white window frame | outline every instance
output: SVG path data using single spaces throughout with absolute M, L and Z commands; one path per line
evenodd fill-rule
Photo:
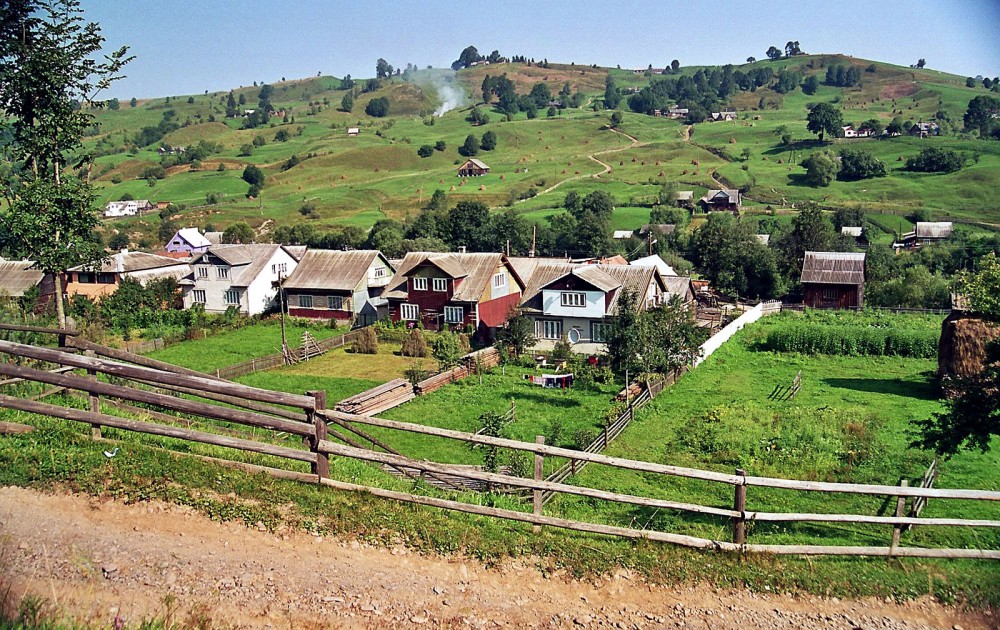
M 226 305 L 234 305 L 239 306 L 241 302 L 241 292 L 236 289 L 229 289 L 224 292 L 224 301 Z
M 559 340 L 562 336 L 562 320 L 546 320 L 536 320 L 536 336 L 541 339 L 550 340 Z
M 419 306 L 415 304 L 409 304 L 405 303 L 400 305 L 400 319 L 406 321 L 417 321 L 419 318 Z
M 571 307 L 575 308 L 580 307 L 586 307 L 587 303 L 585 292 L 571 292 L 565 291 L 560 294 L 561 306 L 566 307 Z
M 610 329 L 610 324 L 603 322 L 593 322 L 591 325 L 591 331 L 592 341 L 596 343 L 605 343 L 607 338 L 607 333 Z
M 300 308 L 313 308 L 314 302 L 313 296 L 309 295 L 301 294 L 297 296 L 297 303 Z
M 207 266 L 199 266 L 197 269 L 197 277 L 200 279 L 207 279 L 209 275 L 209 270 Z
M 507 286 L 507 275 L 504 271 L 500 271 L 494 274 L 492 282 L 493 284 L 493 288 L 502 288 Z
M 444 306 L 444 319 L 445 323 L 454 324 L 461 324 L 464 320 L 464 309 L 460 306 Z
M 229 267 L 221 266 L 216 267 L 217 273 L 217 278 L 222 279 L 229 279 Z
M 413 289 L 416 291 L 428 291 L 428 278 L 424 277 L 413 277 Z
M 198 304 L 205 304 L 207 300 L 206 297 L 206 290 L 196 289 L 192 291 L 192 302 Z
M 328 308 L 332 310 L 344 310 L 344 298 L 341 296 L 328 296 L 327 299 Z
M 380 278 L 385 276 L 386 274 L 386 269 L 383 267 L 375 267 L 373 277 L 376 278 Z
M 434 292 L 447 292 L 447 278 L 433 278 L 432 286 Z

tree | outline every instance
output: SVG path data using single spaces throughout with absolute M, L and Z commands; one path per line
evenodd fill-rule
M 752 64 L 756 62 L 756 58 L 752 56 L 749 56 L 746 60 L 747 63 Z
M 813 95 L 817 92 L 819 82 L 816 75 L 810 75 L 802 82 L 802 90 L 804 94 L 809 95 Z
M 104 40 L 96 23 L 86 23 L 78 3 L 71 0 L 22 0 L 0 3 L 0 108 L 4 113 L 4 131 L 9 134 L 9 154 L 15 164 L 14 186 L 1 185 L 8 209 L 3 218 L 10 249 L 17 255 L 35 260 L 40 269 L 55 276 L 57 318 L 61 327 L 67 326 L 62 297 L 62 273 L 71 266 L 98 262 L 103 253 L 93 234 L 98 221 L 88 177 L 81 179 L 65 174 L 71 162 L 89 172 L 90 154 L 80 154 L 84 133 L 95 124 L 90 109 L 80 105 L 101 105 L 93 99 L 117 78 L 122 68 L 131 60 L 125 47 L 102 56 L 101 51 Z
M 782 58 L 782 51 L 774 46 L 770 46 L 766 52 L 766 56 L 771 60 L 776 60 Z
M 959 292 L 967 297 L 971 311 L 996 321 L 1000 321 L 1000 259 L 995 252 L 989 251 L 979 262 L 979 270 L 975 273 L 961 275 L 959 282 Z
M 905 165 L 906 170 L 918 172 L 941 172 L 948 173 L 957 171 L 962 168 L 964 161 L 962 157 L 954 151 L 935 147 L 926 147 L 918 155 L 907 159 Z
M 610 128 L 615 129 L 620 126 L 623 120 L 622 112 L 616 110 L 612 113 L 610 121 Z
M 495 149 L 497 145 L 497 137 L 495 133 L 491 130 L 483 134 L 480 144 L 480 148 L 485 151 L 491 151 Z
M 496 346 L 505 348 L 515 357 L 520 357 L 529 347 L 534 346 L 537 340 L 534 334 L 534 324 L 530 318 L 512 311 L 508 316 L 506 323 L 496 332 Z
M 430 145 L 425 145 L 420 146 L 417 151 L 418 156 L 423 158 L 427 158 L 434 154 L 434 147 Z
M 963 118 L 963 122 L 966 130 L 977 130 L 982 137 L 989 136 L 994 125 L 998 125 L 998 116 L 1000 116 L 1000 98 L 983 95 L 971 99 Z
M 473 157 L 478 154 L 480 147 L 479 140 L 473 135 L 469 133 L 464 143 L 458 150 L 459 154 L 466 157 Z
M 675 297 L 663 306 L 651 309 L 642 309 L 635 293 L 627 289 L 623 289 L 605 337 L 612 370 L 618 373 L 666 373 L 690 364 L 700 354 L 700 345 L 707 336 L 695 323 L 692 313 Z
M 393 71 L 393 67 L 383 58 L 378 58 L 376 66 L 376 79 L 389 78 L 392 76 Z
M 721 291 L 747 297 L 769 298 L 777 294 L 780 282 L 776 261 L 773 251 L 759 242 L 752 224 L 736 220 L 732 215 L 725 213 L 711 213 L 704 225 L 694 233 L 691 250 L 695 260 L 704 275 Z
M 137 105 L 137 99 L 134 97 L 133 96 L 130 100 L 130 106 L 131 108 L 135 108 Z
M 806 181 L 813 186 L 824 187 L 828 186 L 836 178 L 840 167 L 834 155 L 828 151 L 818 151 L 811 154 L 801 162 L 801 165 L 806 168 Z
M 884 164 L 870 153 L 859 149 L 844 149 L 840 151 L 841 165 L 837 178 L 847 181 L 854 181 L 878 177 L 884 177 L 886 173 L 886 168 Z
M 925 67 L 926 63 L 925 59 L 921 58 L 920 58 L 916 64 L 917 69 L 921 69 Z
M 674 74 L 678 72 L 680 67 L 680 63 L 679 60 L 675 59 L 671 62 L 670 66 L 671 70 Z
M 354 104 L 354 97 L 352 91 L 348 91 L 344 96 L 341 101 L 341 110 L 345 112 L 349 113 L 353 110 Z
M 462 355 L 462 351 L 457 335 L 449 331 L 440 331 L 432 345 L 432 357 L 437 360 L 441 371 L 447 370 L 457 364 Z
M 604 102 L 604 107 L 607 109 L 617 109 L 621 101 L 621 96 L 616 86 L 612 76 L 609 74 L 606 79 L 605 83 Z
M 786 43 L 784 49 L 786 57 L 790 57 L 803 54 L 798 41 L 790 41 Z
M 786 273 L 791 274 L 798 273 L 801 269 L 803 259 L 806 251 L 829 251 L 836 237 L 831 220 L 817 206 L 807 206 L 793 219 L 791 231 L 782 237 L 776 245 L 782 253 L 784 266 Z
M 451 64 L 451 68 L 456 71 L 470 66 L 475 62 L 482 60 L 483 58 L 478 52 L 475 46 L 470 45 L 461 52 L 459 58 Z
M 265 175 L 261 169 L 255 165 L 250 165 L 246 166 L 241 177 L 246 182 L 252 186 L 256 186 L 259 188 L 263 187 L 265 182 Z
M 388 116 L 390 109 L 390 105 L 389 100 L 385 97 L 375 97 L 365 106 L 365 113 L 370 116 L 375 117 L 383 117 Z
M 490 118 L 489 115 L 481 110 L 479 107 L 473 106 L 465 120 L 477 126 L 489 123 Z
M 254 230 L 246 222 L 236 222 L 226 228 L 222 236 L 222 242 L 228 244 L 249 244 L 254 242 L 255 236 Z
M 483 229 L 489 221 L 489 208 L 481 202 L 475 201 L 461 201 L 448 212 L 448 233 L 450 244 L 454 247 L 464 246 L 471 251 L 480 251 L 480 244 L 483 238 Z
M 977 84 L 976 78 L 972 77 L 967 77 L 966 82 L 966 87 L 969 88 L 975 88 Z
M 814 134 L 819 134 L 819 138 L 821 142 L 824 140 L 825 132 L 835 136 L 843 126 L 842 116 L 840 110 L 828 103 L 818 103 L 811 108 L 807 117 L 807 129 Z

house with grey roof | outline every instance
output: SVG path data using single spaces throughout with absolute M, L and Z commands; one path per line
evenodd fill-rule
M 954 228 L 952 222 L 917 222 L 913 231 L 901 235 L 899 241 L 892 243 L 895 249 L 904 249 L 915 248 L 943 241 L 951 237 Z
M 0 259 L 0 298 L 19 298 L 24 296 L 26 292 L 30 292 L 33 288 L 38 287 L 43 301 L 55 294 L 54 280 L 51 274 L 46 274 L 35 266 L 35 262 L 27 260 L 6 260 Z
M 708 191 L 699 201 L 699 203 L 707 214 L 714 211 L 723 211 L 738 214 L 742 206 L 742 197 L 739 189 L 724 189 L 718 190 L 714 189 Z
M 182 285 L 184 308 L 200 305 L 208 312 L 221 313 L 236 307 L 240 313 L 250 316 L 260 314 L 275 306 L 279 279 L 286 278 L 295 271 L 298 261 L 283 246 L 275 244 L 236 244 L 232 245 L 213 245 L 190 261 L 192 272 Z
M 498 253 L 451 253 L 409 252 L 402 260 L 383 295 L 387 299 L 389 315 L 392 321 L 416 325 L 419 321 L 425 327 L 432 330 L 473 328 L 482 333 L 504 324 L 511 312 L 519 305 L 524 283 L 505 255 Z
M 382 253 L 376 250 L 358 250 L 344 251 L 311 249 L 304 254 L 295 269 L 282 284 L 285 293 L 288 312 L 292 316 L 352 323 L 362 326 L 370 324 L 388 315 L 388 301 L 381 295 L 395 272 L 393 267 Z
M 470 158 L 458 168 L 457 175 L 460 177 L 465 177 L 480 176 L 488 174 L 491 168 L 483 162 L 475 158 Z
M 67 270 L 64 290 L 67 295 L 83 295 L 93 298 L 98 298 L 113 293 L 125 278 L 132 278 L 144 285 L 151 281 L 171 278 L 180 282 L 190 274 L 190 268 L 185 260 L 154 254 L 124 249 L 96 264 L 75 266 Z
M 185 253 L 189 255 L 197 254 L 206 251 L 213 243 L 201 232 L 197 228 L 191 227 L 178 230 L 165 246 L 165 250 L 170 253 Z
M 807 306 L 815 308 L 863 308 L 865 273 L 865 253 L 831 252 L 818 252 L 806 251 L 800 279 L 803 291 L 803 303 Z

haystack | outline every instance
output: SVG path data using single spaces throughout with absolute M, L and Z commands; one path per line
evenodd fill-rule
M 939 344 L 938 371 L 939 378 L 972 376 L 981 372 L 985 368 L 986 347 L 989 342 L 1000 338 L 1000 324 L 967 313 L 954 311 L 944 320 Z

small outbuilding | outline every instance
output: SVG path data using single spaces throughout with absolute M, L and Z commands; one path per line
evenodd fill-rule
M 459 167 L 457 174 L 460 177 L 469 177 L 480 176 L 488 174 L 491 168 L 483 162 L 474 158 L 470 158 Z
M 816 308 L 863 308 L 865 253 L 831 252 L 806 252 L 801 275 L 801 282 L 803 290 L 803 302 L 805 306 Z

